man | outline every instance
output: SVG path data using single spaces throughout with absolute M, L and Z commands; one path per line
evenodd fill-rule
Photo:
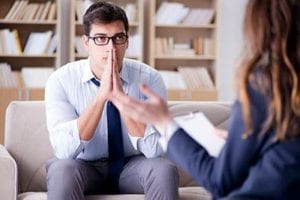
M 145 83 L 159 94 L 162 98 L 166 99 L 166 91 L 162 79 L 154 69 L 140 62 L 123 58 L 128 45 L 128 22 L 125 12 L 117 6 L 111 3 L 97 2 L 89 7 L 84 16 L 84 31 L 83 42 L 89 54 L 88 59 L 70 63 L 60 68 L 52 74 L 47 83 L 45 96 L 47 116 L 47 123 L 51 142 L 56 158 L 47 161 L 47 174 L 48 200 L 84 199 L 84 194 L 113 193 L 145 193 L 145 199 L 178 199 L 178 176 L 176 167 L 168 161 L 158 156 L 163 152 L 158 143 L 159 134 L 150 125 L 139 123 L 127 117 L 124 113 L 120 113 L 108 99 L 114 89 L 118 88 L 118 90 L 129 96 L 143 100 L 147 98 L 139 90 L 139 83 Z

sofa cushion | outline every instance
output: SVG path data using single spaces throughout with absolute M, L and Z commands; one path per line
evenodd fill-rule
M 179 200 L 210 200 L 211 196 L 207 191 L 200 187 L 184 187 L 179 189 Z M 122 200 L 126 199 L 131 200 L 143 200 L 145 199 L 144 195 L 140 194 L 123 194 L 121 195 L 94 195 L 86 196 L 85 200 Z M 47 200 L 47 193 L 45 192 L 28 192 L 18 195 L 18 200 Z
M 44 102 L 40 101 L 36 102 L 30 101 L 26 102 L 26 101 L 19 102 L 15 101 L 10 104 L 6 112 L 5 131 L 5 145 L 8 151 L 16 161 L 18 168 L 18 185 L 19 193 L 30 191 L 46 191 L 46 182 L 45 161 L 54 156 L 53 155 L 52 148 L 49 141 L 46 123 L 45 107 Z
M 21 193 L 35 191 L 46 191 L 46 179 L 45 162 L 49 159 L 53 157 L 53 152 L 49 140 L 46 124 L 45 105 L 43 101 L 15 101 L 10 104 L 7 110 L 5 126 L 5 146 L 16 162 L 18 167 L 18 192 Z M 204 113 L 212 122 L 215 125 L 222 128 L 226 127 L 230 110 L 230 103 L 202 102 L 169 102 L 169 108 L 173 116 L 181 115 L 186 113 L 200 111 Z M 192 179 L 181 170 L 179 170 L 180 174 L 180 187 L 193 186 L 197 185 Z

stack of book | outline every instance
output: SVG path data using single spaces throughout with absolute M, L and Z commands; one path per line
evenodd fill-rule
M 215 12 L 213 9 L 209 8 L 187 8 L 184 4 L 177 2 L 162 2 L 158 9 L 156 13 L 155 20 L 156 18 L 156 24 L 163 25 L 179 25 L 196 26 L 207 25 L 212 23 L 214 18 Z
M 203 67 L 193 67 L 181 66 L 183 67 L 178 67 L 178 72 L 183 76 L 183 80 L 184 79 L 188 89 L 214 89 L 214 84 L 208 72 L 207 68 Z
M 85 13 L 88 8 L 93 2 L 93 0 L 76 0 L 76 9 L 75 14 L 76 12 L 76 18 L 79 23 L 82 23 L 83 21 L 83 17 Z M 124 5 L 125 6 L 120 5 L 124 10 L 125 11 L 129 22 L 136 22 L 137 20 L 137 8 L 136 4 L 132 3 L 128 3 Z
M 23 79 L 24 85 L 25 87 L 32 88 L 44 88 L 46 84 L 47 80 L 54 70 L 52 67 L 23 67 L 21 70 L 21 78 Z
M 123 7 L 122 5 L 122 7 L 126 13 L 129 23 L 133 23 L 138 21 L 137 18 L 138 15 L 137 10 L 137 5 L 133 3 L 128 3 Z
M 15 20 L 30 21 L 52 21 L 56 19 L 56 2 L 53 2 L 49 0 L 43 3 L 31 3 L 30 4 L 28 0 L 16 0 L 5 17 L 4 20 L 8 21 L 12 20 L 17 21 Z
M 15 87 L 37 88 L 44 88 L 46 84 L 46 82 L 49 77 L 54 70 L 53 67 L 22 67 L 21 72 L 13 71 L 12 70 L 10 65 L 6 63 L 0 63 L 0 88 Z
M 199 37 L 193 38 L 191 42 L 189 43 L 178 43 L 174 42 L 174 38 L 172 37 L 157 37 L 155 40 L 155 49 L 156 55 L 172 55 L 183 56 L 204 55 L 213 55 L 215 54 L 214 47 L 214 43 L 212 38 L 207 37 L 203 37 Z
M 74 46 L 75 44 L 75 52 L 79 55 L 77 56 L 83 57 L 87 57 L 88 55 L 88 53 L 85 48 L 83 44 L 82 37 L 80 36 L 76 36 L 75 39 L 74 43 L 75 42 Z
M 210 24 L 213 20 L 214 16 L 214 10 L 209 8 L 192 8 L 194 9 L 190 9 L 190 10 L 183 20 L 180 22 L 182 25 L 186 25 L 197 26 L 206 25 Z
M 0 88 L 5 87 L 16 87 L 17 85 L 16 79 L 15 78 L 12 72 L 11 67 L 9 64 L 5 63 L 0 63 Z
M 14 28 L 11 32 L 9 29 L 0 29 L 0 54 L 13 54 L 18 55 L 22 54 L 22 49 L 18 31 L 15 29 Z
M 181 66 L 183 67 L 178 67 L 178 71 L 173 71 L 161 70 L 159 71 L 163 79 L 166 86 L 168 90 L 174 89 L 195 90 L 211 90 L 215 89 L 215 87 L 210 75 L 209 74 L 207 68 L 203 67 L 193 67 Z
M 170 55 L 187 56 L 191 56 L 195 55 L 195 52 L 190 43 L 175 43 L 173 37 L 157 37 L 155 41 L 156 55 Z
M 11 32 L 9 29 L 0 29 L 0 54 L 22 55 L 20 54 L 24 53 L 26 55 L 35 55 L 52 54 L 56 51 L 57 45 L 57 35 L 52 36 L 53 32 L 52 31 L 40 32 L 31 32 L 26 43 L 23 52 L 22 48 L 18 31 L 14 28 Z
M 53 40 L 52 38 L 51 40 L 53 32 L 51 31 L 47 31 L 45 32 L 31 32 L 25 46 L 24 50 L 24 54 L 27 55 L 40 55 L 48 53 L 48 51 L 49 47 L 55 45 L 50 43 L 55 43 L 55 36 Z
M 179 72 L 175 71 L 163 70 L 159 70 L 160 75 L 161 75 L 163 80 L 165 84 L 167 89 L 169 90 L 174 89 L 187 89 L 187 86 L 182 76 Z
M 83 23 L 83 17 L 86 11 L 93 2 L 92 0 L 76 0 L 75 10 L 76 18 L 79 23 Z
M 206 37 L 196 37 L 195 39 L 194 37 L 192 44 L 193 42 L 193 48 L 195 52 L 196 55 L 211 55 L 209 56 L 215 55 L 215 47 L 214 40 L 212 38 Z
M 141 56 L 143 52 L 142 46 L 141 42 L 142 43 L 140 34 L 136 33 L 129 36 L 129 45 L 127 50 L 126 51 L 126 56 L 128 57 L 132 57 L 134 58 L 139 57 Z

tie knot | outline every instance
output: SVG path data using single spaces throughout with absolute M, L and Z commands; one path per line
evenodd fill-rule
M 97 78 L 92 78 L 91 80 L 95 85 L 99 87 L 100 86 L 100 82 L 97 80 L 95 79 Z

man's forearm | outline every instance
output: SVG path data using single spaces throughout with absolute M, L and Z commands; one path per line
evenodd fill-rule
M 130 135 L 134 137 L 144 137 L 146 125 L 142 123 L 134 121 L 134 120 L 130 118 L 125 115 L 122 115 L 121 113 L 122 118 L 124 121 Z
M 81 140 L 85 140 L 86 141 L 90 140 L 93 136 L 97 126 L 100 120 L 104 107 L 105 101 L 104 101 L 96 99 L 92 101 L 92 102 L 86 109 L 78 119 L 77 123 L 80 137 Z

